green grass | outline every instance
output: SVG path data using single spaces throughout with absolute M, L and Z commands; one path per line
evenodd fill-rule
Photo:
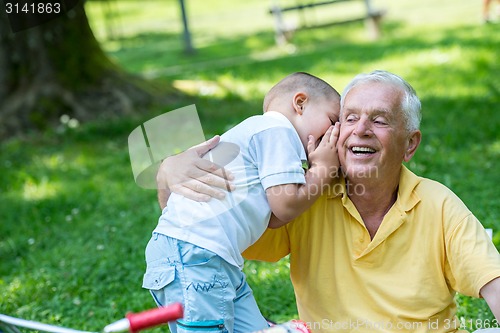
M 172 84 L 185 93 L 184 97 L 161 109 L 144 110 L 135 116 L 102 123 L 90 123 L 74 128 L 62 124 L 55 130 L 2 142 L 0 154 L 0 313 L 96 332 L 110 322 L 120 318 L 128 311 L 139 311 L 154 306 L 149 294 L 140 287 L 144 266 L 143 251 L 159 212 L 154 191 L 144 190 L 134 184 L 128 156 L 127 135 L 141 123 L 161 113 L 196 103 L 206 137 L 221 132 L 249 115 L 260 113 L 262 97 L 272 84 L 290 72 L 301 70 L 319 75 L 341 90 L 355 74 L 381 68 L 400 74 L 414 85 L 423 103 L 423 143 L 409 167 L 421 175 L 441 181 L 457 193 L 485 226 L 495 230 L 494 243 L 500 248 L 500 207 L 498 163 L 500 159 L 499 117 L 500 86 L 498 56 L 500 41 L 496 26 L 479 26 L 479 9 L 466 0 L 434 2 L 378 1 L 376 5 L 390 9 L 383 26 L 384 36 L 378 41 L 370 41 L 362 24 L 296 32 L 292 45 L 277 47 L 274 43 L 271 20 L 266 13 L 269 3 L 256 0 L 222 5 L 220 0 L 189 2 L 196 55 L 183 55 L 175 1 L 122 1 L 114 4 L 121 14 L 115 18 L 117 31 L 114 39 L 106 38 L 101 5 L 88 1 L 87 6 L 96 34 L 111 57 L 130 72 L 154 78 L 165 85 Z M 296 316 L 293 290 L 288 278 L 288 260 L 275 264 L 249 262 L 245 270 L 264 314 L 274 320 L 283 321 Z M 492 320 L 484 301 L 458 295 L 459 315 L 467 319 Z

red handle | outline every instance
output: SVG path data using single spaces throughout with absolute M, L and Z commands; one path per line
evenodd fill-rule
M 149 328 L 175 320 L 183 317 L 183 308 L 182 304 L 178 303 L 174 303 L 166 306 L 138 313 L 130 313 L 125 316 L 129 321 L 130 324 L 129 331 L 133 333 L 137 332 L 144 329 Z

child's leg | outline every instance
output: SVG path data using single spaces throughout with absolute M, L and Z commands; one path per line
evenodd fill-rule
M 234 333 L 243 333 L 252 332 L 266 328 L 269 326 L 266 319 L 263 316 L 260 311 L 253 295 L 253 292 L 247 282 L 243 272 L 242 275 L 241 283 L 238 289 L 236 290 L 237 294 L 235 301 L 235 316 Z
M 223 264 L 225 261 L 213 253 L 197 246 L 179 241 L 179 246 L 182 263 L 182 270 L 179 275 L 184 287 L 185 310 L 183 319 L 177 321 L 177 333 L 233 333 L 233 306 L 232 301 L 228 301 L 227 296 L 233 294 L 232 286 L 226 273 L 223 269 Z
M 159 234 L 154 234 L 146 249 L 147 270 L 144 278 L 143 287 L 149 289 L 154 299 L 159 306 L 165 305 L 175 302 L 181 302 L 184 307 L 184 317 L 176 322 L 168 323 L 172 333 L 224 333 L 233 331 L 233 320 L 234 315 L 232 297 L 227 301 L 226 294 L 230 295 L 234 293 L 226 273 L 222 270 L 222 259 L 213 253 L 189 243 Z
M 182 321 L 178 321 L 177 333 L 192 333 L 197 328 L 199 332 L 210 333 L 217 331 L 227 333 L 247 333 L 269 327 L 267 322 L 260 312 L 253 296 L 253 292 L 247 283 L 244 273 L 237 267 L 230 264 L 218 256 L 209 251 L 197 247 L 188 243 L 179 242 L 182 246 L 181 256 L 183 260 L 186 306 L 189 310 L 185 313 L 185 317 Z
M 176 267 L 179 262 L 179 258 L 176 241 L 166 236 L 154 233 L 146 248 L 146 257 L 147 267 L 143 282 L 143 288 L 149 289 L 152 296 L 158 306 L 165 306 L 172 303 L 177 302 L 184 304 L 184 298 L 182 285 L 178 278 L 176 280 Z M 176 333 L 176 327 L 175 323 L 168 323 L 172 333 Z
M 146 260 L 148 265 L 144 280 L 143 287 L 149 289 L 158 306 L 169 304 L 173 302 L 181 302 L 184 306 L 184 318 L 168 325 L 173 333 L 232 333 L 236 326 L 236 332 L 249 332 L 267 327 L 267 323 L 260 313 L 250 288 L 246 282 L 244 275 L 239 268 L 231 265 L 212 252 L 206 250 L 197 246 L 162 235 L 154 234 L 146 249 Z

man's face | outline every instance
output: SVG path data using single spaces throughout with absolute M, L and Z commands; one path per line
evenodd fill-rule
M 345 99 L 340 121 L 341 125 L 338 147 L 340 163 L 349 180 L 378 177 L 398 177 L 402 162 L 405 158 L 405 153 L 408 146 L 408 134 L 406 130 L 403 115 L 400 109 L 400 104 L 402 92 L 391 85 L 381 83 L 371 82 L 357 85 L 349 91 Z

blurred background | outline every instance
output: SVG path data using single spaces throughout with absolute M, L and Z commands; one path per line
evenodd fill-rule
M 263 96 L 274 83 L 291 72 L 306 71 L 323 78 L 340 91 L 355 74 L 384 68 L 401 76 L 413 85 L 423 103 L 423 142 L 408 167 L 420 175 L 440 181 L 453 190 L 493 234 L 493 242 L 500 249 L 500 203 L 498 163 L 500 159 L 500 121 L 499 2 L 492 2 L 489 19 L 486 23 L 481 0 L 409 1 L 372 0 L 369 8 L 374 20 L 367 20 L 366 1 L 354 0 L 281 12 L 279 26 L 287 32 L 276 35 L 277 19 L 270 9 L 296 7 L 321 1 L 269 0 L 224 1 L 220 0 L 108 0 L 81 1 L 65 15 L 33 28 L 13 33 L 3 10 L 0 19 L 0 313 L 95 332 L 129 311 L 139 311 L 155 306 L 147 291 L 140 288 L 145 267 L 143 251 L 160 213 L 155 192 L 135 185 L 128 155 L 127 138 L 133 129 L 157 115 L 195 103 L 207 138 L 219 134 L 249 116 L 261 113 Z M 263 313 L 272 320 L 283 321 L 297 317 L 292 288 L 288 276 L 288 258 L 274 264 L 247 262 L 245 269 Z M 459 313 L 471 332 L 477 324 L 493 318 L 484 301 L 458 295 Z

